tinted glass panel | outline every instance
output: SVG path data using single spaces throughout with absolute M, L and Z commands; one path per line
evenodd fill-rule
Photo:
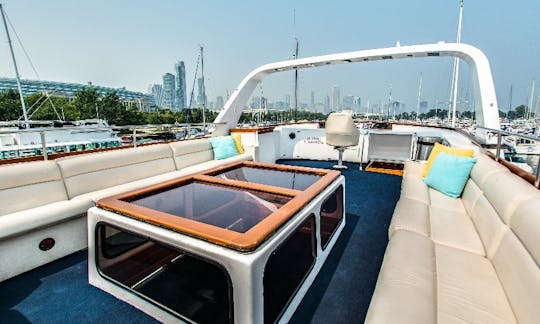
M 328 242 L 341 222 L 343 218 L 343 186 L 339 186 L 324 202 L 321 207 L 320 216 L 321 244 L 324 249 Z
M 250 167 L 240 167 L 216 175 L 216 176 L 228 179 L 275 186 L 292 189 L 300 190 L 304 190 L 306 189 L 321 178 L 321 176 L 298 172 L 290 171 L 281 171 L 258 168 Z
M 126 288 L 146 297 L 156 303 L 171 311 L 181 318 L 201 323 L 228 323 L 233 321 L 232 300 L 232 291 L 229 277 L 222 268 L 214 264 L 181 252 L 173 248 L 118 229 L 109 225 L 99 224 L 97 228 L 97 265 L 102 275 L 115 281 Z
M 246 190 L 241 190 L 229 187 L 194 182 L 149 195 L 130 201 L 134 204 L 170 214 L 242 233 L 247 231 L 274 212 L 292 198 L 275 194 Z
M 264 315 L 265 323 L 272 323 L 277 321 L 305 279 L 315 262 L 316 256 L 315 225 L 314 215 L 312 214 L 287 240 L 272 253 L 266 265 L 263 281 L 264 297 Z

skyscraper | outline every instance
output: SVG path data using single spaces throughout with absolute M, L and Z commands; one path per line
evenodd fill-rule
M 331 111 L 331 106 L 330 102 L 331 104 L 330 96 L 326 96 L 325 98 L 324 107 L 324 112 L 325 114 L 329 114 Z
M 336 85 L 332 87 L 332 93 L 331 110 L 333 111 L 337 111 L 339 110 L 341 105 L 340 92 L 340 87 Z
M 197 82 L 198 84 L 198 90 L 197 101 L 197 105 L 200 107 L 202 107 L 204 103 L 203 92 L 204 92 L 203 89 L 204 85 L 203 80 L 202 78 L 198 78 Z
M 174 104 L 175 82 L 175 77 L 173 74 L 169 73 L 165 73 L 163 76 L 162 99 L 162 103 L 161 107 L 165 109 L 175 110 L 174 109 Z
M 290 109 L 291 107 L 291 95 L 287 94 L 284 97 L 285 105 L 285 109 Z
M 342 103 L 343 109 L 347 109 L 354 110 L 354 96 L 350 95 L 346 95 L 348 96 L 344 96 Z
M 419 107 L 419 111 L 420 109 L 419 113 L 427 113 L 428 111 L 428 102 L 426 101 L 421 101 Z
M 175 64 L 175 77 L 176 85 L 174 97 L 175 109 L 177 111 L 183 110 L 186 106 L 186 98 L 187 100 L 186 91 L 186 75 L 184 61 L 180 61 Z
M 162 85 L 158 84 L 153 84 L 151 87 L 151 93 L 153 97 L 155 105 L 158 107 L 161 107 L 162 103 Z
M 313 111 L 315 108 L 315 96 L 314 91 L 311 91 L 310 102 L 310 109 Z
M 216 108 L 219 109 L 223 109 L 224 105 L 224 100 L 223 96 L 217 96 L 216 101 Z
M 355 97 L 355 101 L 354 104 L 355 108 L 355 112 L 361 112 L 361 98 L 359 97 Z

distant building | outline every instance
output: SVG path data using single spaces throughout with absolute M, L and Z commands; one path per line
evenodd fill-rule
M 197 82 L 198 84 L 197 106 L 201 107 L 205 104 L 206 100 L 205 99 L 207 98 L 203 98 L 204 88 L 204 83 L 202 78 L 198 78 Z
M 216 101 L 216 103 L 215 108 L 218 109 L 223 109 L 224 105 L 224 100 L 223 96 L 217 96 Z
M 291 105 L 291 96 L 288 94 L 287 94 L 283 97 L 285 98 L 284 103 L 285 101 L 285 107 L 283 108 L 288 109 L 292 108 Z
M 332 87 L 332 96 L 331 107 L 330 107 L 332 111 L 337 111 L 340 109 L 341 105 L 340 91 L 340 87 L 336 85 Z
M 311 110 L 315 110 L 315 96 L 314 91 L 311 91 L 310 102 L 310 108 Z
M 324 114 L 329 114 L 331 111 L 331 101 L 330 96 L 326 96 L 325 98 L 324 107 Z
M 343 109 L 349 109 L 354 110 L 354 103 L 355 99 L 354 96 L 350 95 L 348 95 L 343 97 L 342 106 Z
M 362 107 L 361 102 L 361 98 L 359 97 L 355 97 L 354 101 L 354 105 L 355 109 L 353 109 L 355 112 L 360 113 L 362 109 L 361 109 Z
M 422 113 L 427 113 L 428 111 L 428 102 L 426 101 L 421 101 L 419 107 L 419 111 L 420 115 Z
M 115 88 L 93 85 L 92 83 L 86 84 L 69 83 L 49 81 L 27 80 L 21 80 L 21 84 L 23 95 L 26 96 L 36 93 L 42 93 L 46 92 L 51 96 L 67 98 L 69 100 L 75 98 L 77 92 L 89 88 L 95 89 L 100 95 L 105 95 L 112 92 L 116 93 L 123 104 L 129 107 L 136 107 L 141 111 L 149 111 L 154 100 L 153 95 L 145 94 L 140 92 L 130 91 L 125 88 Z M 17 83 L 15 78 L 0 78 L 0 92 L 6 91 L 10 89 L 17 91 Z
M 176 84 L 174 96 L 175 110 L 180 111 L 187 107 L 186 103 L 187 99 L 186 92 L 186 78 L 185 65 L 183 61 L 180 61 L 175 64 L 175 82 Z
M 153 84 L 151 87 L 150 92 L 153 97 L 155 106 L 160 107 L 162 104 L 162 92 L 163 88 L 161 84 Z
M 251 99 L 251 101 L 249 107 L 253 109 L 258 108 L 259 108 L 260 104 L 260 97 L 256 96 L 253 96 Z
M 175 83 L 175 77 L 173 74 L 169 73 L 165 73 L 163 76 L 162 99 L 162 103 L 161 108 L 167 109 L 174 110 L 175 105 L 174 105 Z
M 402 112 L 404 112 L 405 108 L 405 104 L 398 101 L 393 101 L 390 105 L 390 110 L 388 113 L 393 116 L 394 116 L 401 113 Z

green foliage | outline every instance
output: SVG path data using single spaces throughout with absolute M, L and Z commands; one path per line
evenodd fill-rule
M 127 106 L 122 103 L 116 92 L 112 92 L 102 95 L 93 88 L 86 88 L 76 93 L 72 101 L 62 97 L 48 97 L 44 94 L 37 93 L 25 97 L 29 118 L 33 120 L 74 120 L 99 118 L 106 120 L 109 124 L 118 126 L 127 125 L 185 123 L 187 110 L 180 112 L 172 112 L 168 109 L 154 112 L 141 112 L 134 106 Z M 22 108 L 18 93 L 12 90 L 0 93 L 0 120 L 17 120 L 22 114 Z M 191 123 L 201 123 L 203 119 L 202 109 L 191 109 L 189 119 Z M 206 111 L 206 122 L 212 122 L 218 114 L 214 112 Z
M 8 90 L 8 91 L 0 93 L 0 120 L 6 121 L 18 119 L 19 115 L 22 115 L 22 110 L 19 97 L 17 93 L 12 90 Z

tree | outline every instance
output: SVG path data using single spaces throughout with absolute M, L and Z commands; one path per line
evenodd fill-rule
M 98 104 L 99 104 L 100 95 L 96 89 L 92 88 L 86 88 L 81 90 L 76 93 L 75 97 L 72 102 L 73 106 L 79 111 L 81 119 L 91 119 L 96 118 L 99 110 Z
M 0 93 L 0 119 L 6 121 L 13 120 L 17 120 L 22 114 L 22 107 L 19 98 L 18 94 L 13 90 L 9 90 Z

